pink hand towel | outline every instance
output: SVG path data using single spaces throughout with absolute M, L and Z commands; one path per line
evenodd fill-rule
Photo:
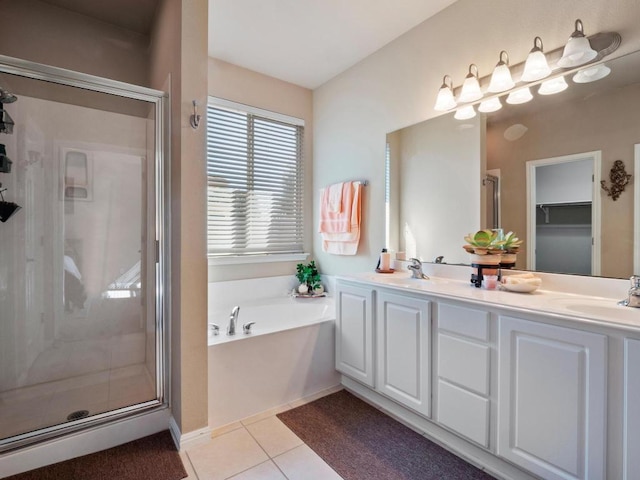
M 344 182 L 342 190 L 342 203 L 340 213 L 335 213 L 330 211 L 329 202 L 329 186 L 321 190 L 320 216 L 319 229 L 319 233 L 349 233 L 351 226 L 351 213 L 353 201 L 353 191 L 352 182 Z
M 361 190 L 362 186 L 360 182 L 349 182 L 353 192 L 353 198 L 351 207 L 350 228 L 350 232 L 326 233 L 322 233 L 323 243 L 323 251 L 334 254 L 341 255 L 356 255 L 360 237 L 361 209 Z

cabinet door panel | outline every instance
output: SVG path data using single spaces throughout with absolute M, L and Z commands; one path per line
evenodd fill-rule
M 604 476 L 604 458 L 606 378 L 606 336 L 507 317 L 501 317 L 499 329 L 499 397 L 498 454 L 545 478 L 552 479 L 598 479 Z
M 437 421 L 443 425 L 477 443 L 486 448 L 489 446 L 489 400 L 441 380 L 438 380 Z
M 349 285 L 338 285 L 337 292 L 336 344 L 336 369 L 341 372 L 369 386 L 374 387 L 373 356 L 373 290 Z
M 489 394 L 489 365 L 490 351 L 489 347 L 440 333 L 438 337 L 438 376 L 444 379 L 486 396 Z
M 430 330 L 429 301 L 381 292 L 378 294 L 377 335 L 377 388 L 382 393 L 426 416 L 430 415 Z
M 438 329 L 445 330 L 482 341 L 489 341 L 489 313 L 485 311 L 457 306 L 444 303 L 438 303 Z
M 624 378 L 624 479 L 629 480 L 640 479 L 640 340 L 625 339 Z

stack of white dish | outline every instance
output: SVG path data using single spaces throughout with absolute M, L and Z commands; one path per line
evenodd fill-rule
M 542 280 L 531 273 L 525 273 L 523 274 L 516 274 L 505 276 L 503 276 L 501 283 L 502 288 L 509 291 L 523 293 L 529 293 L 535 291 L 540 287 Z

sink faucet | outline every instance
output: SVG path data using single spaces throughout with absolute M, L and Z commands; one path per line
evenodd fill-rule
M 412 278 L 423 279 L 429 279 L 429 277 L 424 274 L 422 270 L 422 263 L 419 259 L 415 258 L 410 258 L 411 263 L 412 264 L 407 267 L 412 273 Z
M 628 293 L 628 298 L 622 300 L 617 304 L 625 306 L 640 308 L 640 276 L 636 275 L 630 276 L 631 287 Z
M 232 311 L 230 315 L 228 328 L 227 329 L 227 335 L 231 336 L 236 334 L 236 325 L 240 308 L 239 306 L 235 306 Z
M 437 256 L 434 261 L 434 263 L 438 264 L 442 264 L 443 262 L 444 256 Z

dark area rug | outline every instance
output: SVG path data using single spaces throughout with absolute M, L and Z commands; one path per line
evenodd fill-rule
M 168 430 L 106 450 L 47 466 L 6 478 L 5 480 L 146 480 L 177 480 L 185 478 L 187 474 Z
M 490 475 L 471 465 L 344 390 L 343 390 L 303 406 L 277 415 L 284 423 L 346 480 L 457 480 L 494 479 Z

